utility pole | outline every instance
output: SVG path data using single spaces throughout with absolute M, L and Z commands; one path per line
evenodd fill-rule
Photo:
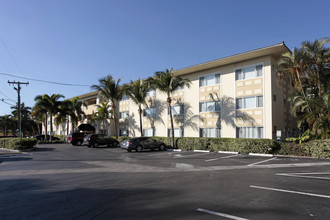
M 22 140 L 21 123 L 21 112 L 20 95 L 20 91 L 21 89 L 20 85 L 23 84 L 27 85 L 30 83 L 28 82 L 22 82 L 18 81 L 18 82 L 15 81 L 11 82 L 8 80 L 9 85 L 11 84 L 15 85 L 16 84 L 18 85 L 16 89 L 16 87 L 13 88 L 17 91 L 18 95 L 18 128 L 19 126 L 18 130 L 18 134 L 20 138 L 21 142 Z

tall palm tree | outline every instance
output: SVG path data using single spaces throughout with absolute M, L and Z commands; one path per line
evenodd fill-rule
M 148 79 L 148 81 L 150 81 L 152 87 L 161 91 L 167 94 L 167 101 L 169 109 L 171 125 L 172 139 L 172 147 L 174 147 L 174 127 L 173 123 L 172 106 L 171 108 L 172 100 L 172 96 L 171 98 L 172 93 L 185 86 L 189 87 L 191 83 L 191 81 L 187 79 L 184 79 L 178 76 L 175 76 L 173 72 L 173 67 L 171 70 L 167 69 L 164 71 L 159 71 L 155 73 L 154 77 Z
M 311 76 L 311 79 L 315 78 L 315 84 L 311 86 L 318 88 L 318 96 L 321 97 L 323 92 L 327 92 L 330 82 L 330 49 L 325 47 L 325 44 L 330 43 L 329 39 L 326 38 L 322 39 L 318 39 L 313 42 L 309 41 L 302 42 L 302 48 L 305 54 L 305 59 L 308 64 L 309 68 L 309 72 Z
M 35 102 L 36 100 L 35 107 L 37 109 L 46 110 L 50 117 L 50 142 L 52 142 L 53 124 L 53 116 L 54 116 L 58 113 L 60 109 L 59 108 L 62 102 L 62 101 L 59 100 L 62 98 L 64 98 L 64 96 L 60 94 L 53 94 L 50 96 L 46 94 L 42 95 L 39 95 L 35 97 Z
M 4 135 L 8 135 L 8 129 L 11 129 L 13 132 L 14 122 L 12 116 L 13 115 L 2 115 L 4 116 L 0 116 L 0 125 L 2 129 L 2 131 Z
M 118 139 L 118 117 L 116 105 L 117 102 L 122 99 L 123 94 L 123 90 L 119 85 L 121 79 L 120 77 L 117 81 L 110 75 L 107 76 L 99 80 L 99 85 L 92 85 L 91 88 L 95 90 L 98 90 L 100 95 L 104 98 L 110 100 L 114 118 L 116 138 Z
M 25 106 L 24 102 L 22 102 L 20 107 L 21 113 L 21 117 L 22 121 L 25 120 L 27 120 L 29 118 L 31 111 L 31 107 Z M 11 110 L 12 108 L 13 110 L 11 113 L 16 120 L 18 119 L 18 104 L 14 106 L 11 106 Z
M 141 136 L 143 136 L 142 119 L 142 105 L 146 105 L 146 101 L 147 93 L 149 89 L 149 85 L 148 85 L 147 81 L 139 79 L 135 82 L 131 81 L 127 89 L 125 90 L 127 95 L 131 98 L 134 103 L 138 105 L 138 111 L 140 119 L 140 130 Z
M 31 115 L 33 119 L 34 120 L 35 120 L 37 124 L 42 123 L 40 124 L 44 123 L 45 134 L 47 134 L 47 109 L 40 105 L 36 106 L 36 104 L 32 109 Z M 38 127 L 38 134 L 41 134 L 41 131 L 39 131 L 39 125 Z
M 106 124 L 107 119 L 110 119 L 112 114 L 112 110 L 111 112 L 109 102 L 101 102 L 100 105 L 96 105 L 97 109 L 97 112 L 93 113 L 92 117 L 94 120 L 98 120 L 103 122 L 103 133 L 105 132 Z
M 304 52 L 303 50 L 295 47 L 293 52 L 287 52 L 283 54 L 282 54 L 281 58 L 278 63 L 278 69 L 277 73 L 279 78 L 283 80 L 285 80 L 289 79 L 293 80 L 295 87 L 296 90 L 300 91 L 305 98 L 306 98 L 302 77 L 303 79 L 305 76 L 305 71 L 307 67 L 307 63 L 304 60 Z
M 71 120 L 71 131 L 73 132 L 79 121 L 81 121 L 85 116 L 85 114 L 82 108 L 84 105 L 86 108 L 86 104 L 81 101 L 78 100 L 81 99 L 77 96 L 73 98 L 72 99 L 63 101 L 63 102 L 60 107 L 60 111 L 59 112 L 55 118 L 55 122 L 59 124 L 59 123 L 63 123 L 67 122 L 67 135 L 69 131 L 69 117 Z

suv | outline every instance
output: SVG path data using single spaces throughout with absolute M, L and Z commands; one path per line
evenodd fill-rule
M 98 147 L 101 145 L 105 145 L 109 146 L 118 147 L 119 146 L 119 142 L 117 140 L 105 135 L 101 134 L 88 134 L 84 139 L 84 144 L 85 144 L 89 147 Z
M 75 146 L 76 145 L 80 146 L 80 144 L 81 146 L 84 140 L 85 135 L 86 137 L 86 133 L 73 133 L 69 135 L 68 136 L 68 142 L 72 142 L 70 143 Z

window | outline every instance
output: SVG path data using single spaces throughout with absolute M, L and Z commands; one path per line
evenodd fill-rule
M 183 105 L 180 105 L 176 106 L 171 106 L 172 110 L 172 115 L 183 115 L 184 113 L 184 107 Z M 169 109 L 168 107 L 168 109 L 168 116 L 170 112 Z
M 129 112 L 127 111 L 123 112 L 120 112 L 119 118 L 121 119 L 125 119 L 129 117 Z
M 155 135 L 155 129 L 143 129 L 143 136 L 148 137 L 156 136 Z
M 147 97 L 150 96 L 156 96 L 156 91 L 154 89 L 150 89 L 147 93 L 146 95 Z
M 220 112 L 221 110 L 221 108 L 220 101 L 213 101 L 211 102 L 200 102 L 200 112 Z
M 180 128 L 175 128 L 174 131 L 174 137 L 184 137 L 184 129 Z M 168 137 L 172 137 L 172 129 L 168 129 Z
M 124 95 L 121 100 L 122 101 L 130 100 L 129 99 L 129 97 L 125 95 Z
M 155 117 L 156 115 L 156 108 L 146 108 L 148 109 L 144 109 L 143 112 L 143 116 L 146 117 Z
M 237 127 L 237 131 L 236 134 L 237 138 L 263 138 L 263 127 Z
M 253 78 L 260 77 L 264 76 L 263 75 L 263 65 L 258 65 L 254 66 L 251 66 L 240 69 L 237 69 L 235 70 L 236 80 L 241 80 Z
M 219 74 L 204 76 L 205 77 L 200 77 L 200 79 L 199 83 L 200 87 L 207 86 L 215 85 L 216 84 L 220 84 L 220 73 L 217 73 Z
M 247 109 L 263 107 L 263 96 L 251 96 L 253 97 L 249 97 L 237 98 L 236 101 L 236 108 L 239 109 Z
M 221 136 L 221 129 L 219 128 L 200 128 L 200 137 L 215 137 L 220 138 Z
M 129 132 L 128 130 L 120 130 L 119 132 L 119 136 L 128 136 Z

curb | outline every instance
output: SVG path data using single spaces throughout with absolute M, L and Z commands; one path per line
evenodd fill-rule
M 223 151 L 218 151 L 218 153 L 232 154 L 239 154 L 239 152 Z
M 193 150 L 193 152 L 198 152 L 209 153 L 211 151 L 207 150 Z
M 271 154 L 264 154 L 252 153 L 247 154 L 251 156 L 255 156 L 268 157 L 272 157 L 275 155 Z
M 167 151 L 179 152 L 183 152 L 182 151 L 181 149 L 167 149 Z

